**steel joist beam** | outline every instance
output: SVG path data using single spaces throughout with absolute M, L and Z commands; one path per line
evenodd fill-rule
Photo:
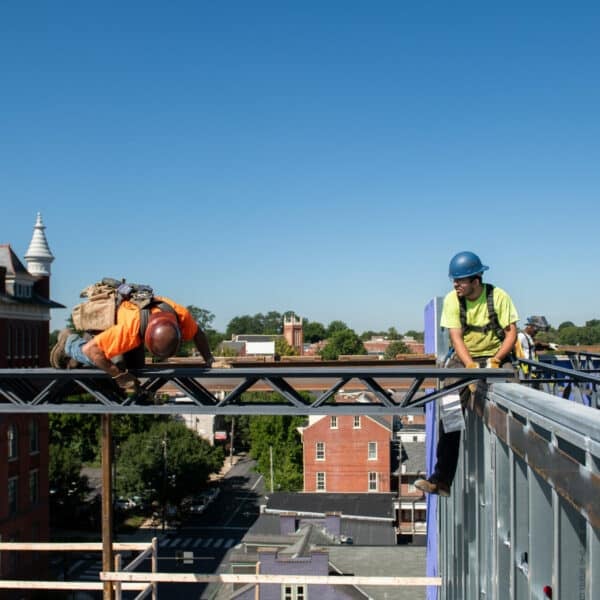
M 213 369 L 185 366 L 150 366 L 134 372 L 143 384 L 139 394 L 124 396 L 105 372 L 93 369 L 60 370 L 50 369 L 0 369 L 0 412 L 84 413 L 105 414 L 175 414 L 180 413 L 219 414 L 395 414 L 423 404 L 478 380 L 505 381 L 513 376 L 511 369 L 446 369 L 431 367 L 379 367 L 375 366 L 337 367 L 280 367 Z M 258 402 L 243 393 L 253 391 L 274 391 L 278 400 L 274 402 Z M 342 390 L 348 392 L 363 392 L 360 401 L 340 401 L 336 394 Z M 159 394 L 167 392 L 183 394 L 184 398 L 176 398 L 165 402 L 156 400 Z

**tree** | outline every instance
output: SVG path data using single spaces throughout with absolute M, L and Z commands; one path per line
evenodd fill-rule
M 350 329 L 343 321 L 339 320 L 333 320 L 328 326 L 326 332 L 326 338 L 330 338 L 337 332 Z
M 309 343 L 314 343 L 322 340 L 326 338 L 326 330 L 322 323 L 318 322 L 311 322 L 306 319 L 303 323 L 303 332 L 304 340 Z
M 400 335 L 396 329 L 395 327 L 389 327 L 386 337 L 390 340 L 395 340 L 399 339 Z
M 190 305 L 186 307 L 194 319 L 198 324 L 201 329 L 205 332 L 212 328 L 212 323 L 215 319 L 215 315 L 207 309 L 200 308 L 193 305 Z
M 294 491 L 301 490 L 303 486 L 302 463 L 302 446 L 297 428 L 301 426 L 305 421 L 302 416 L 261 416 L 253 417 L 250 423 L 251 456 L 257 460 L 256 470 L 264 476 L 268 488 L 273 484 L 273 490 Z M 272 459 L 273 482 L 271 482 L 271 456 Z
M 121 445 L 117 463 L 117 487 L 120 494 L 134 495 L 149 489 L 153 490 L 163 506 L 170 502 L 177 506 L 186 495 L 198 492 L 206 485 L 209 475 L 219 471 L 223 464 L 224 457 L 222 448 L 215 448 L 181 423 L 170 420 L 156 423 L 146 431 L 133 434 Z
M 276 357 L 287 356 L 294 356 L 298 355 L 297 349 L 291 346 L 283 336 L 275 338 L 275 353 Z
M 344 329 L 336 332 L 330 337 L 325 347 L 321 350 L 320 354 L 324 360 L 337 360 L 340 355 L 363 355 L 367 353 L 363 343 L 355 332 L 350 329 Z
M 50 444 L 54 444 L 60 447 L 69 448 L 77 455 L 80 463 L 96 460 L 99 455 L 99 429 L 100 423 L 98 415 L 83 414 L 51 413 L 49 416 L 49 438 Z
M 280 335 L 283 331 L 283 315 L 276 311 L 270 311 L 262 318 L 262 333 L 268 335 Z
M 80 456 L 79 450 L 69 445 L 63 445 L 55 443 L 49 443 L 49 460 L 48 471 L 50 494 L 51 516 L 54 524 L 73 527 L 76 518 L 81 514 L 81 509 L 90 490 L 87 477 L 81 475 L 82 462 Z
M 387 348 L 384 354 L 384 359 L 389 360 L 395 359 L 398 354 L 405 354 L 410 353 L 410 349 L 408 347 L 404 342 L 400 341 L 392 341 Z
M 575 327 L 575 325 L 573 322 L 569 321 L 564 321 L 566 322 L 562 322 L 558 327 L 558 329 L 559 331 L 567 327 Z
M 404 335 L 407 337 L 411 337 L 415 339 L 416 341 L 423 342 L 424 340 L 424 332 L 412 330 L 408 330 Z
M 226 338 L 230 340 L 233 335 L 250 334 L 258 334 L 262 333 L 262 322 L 259 326 L 259 322 L 256 318 L 249 315 L 241 315 L 243 316 L 238 316 L 231 319 L 226 328 Z M 256 329 L 260 327 L 260 331 Z

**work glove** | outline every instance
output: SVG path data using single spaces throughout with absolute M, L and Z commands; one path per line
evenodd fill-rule
M 558 346 L 559 347 L 557 343 L 549 343 L 548 345 L 549 349 L 550 349 L 554 351 L 558 350 Z
M 479 368 L 479 364 L 478 363 L 473 361 L 473 362 L 468 363 L 465 368 L 472 369 Z M 472 383 L 468 386 L 471 392 L 475 393 L 477 389 L 478 382 L 477 381 Z
M 113 379 L 121 389 L 127 392 L 138 392 L 140 388 L 140 383 L 138 379 L 133 375 L 126 370 L 113 377 Z
M 501 361 L 496 358 L 491 358 L 487 359 L 486 364 L 486 368 L 500 368 L 501 366 Z

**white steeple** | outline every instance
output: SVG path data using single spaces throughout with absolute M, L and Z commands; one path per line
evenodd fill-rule
M 41 214 L 37 212 L 37 217 L 31 241 L 28 249 L 24 257 L 27 262 L 27 268 L 30 274 L 36 276 L 50 276 L 51 271 L 50 266 L 54 258 L 49 248 L 44 231 L 45 227 L 43 224 Z

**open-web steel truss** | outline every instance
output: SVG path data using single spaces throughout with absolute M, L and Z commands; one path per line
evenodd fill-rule
M 511 369 L 451 369 L 428 367 L 378 367 L 374 366 L 334 367 L 281 367 L 210 369 L 186 366 L 149 366 L 135 372 L 142 383 L 140 392 L 126 397 L 103 371 L 92 369 L 57 370 L 53 369 L 0 369 L 0 412 L 86 413 L 109 414 L 160 414 L 191 413 L 231 415 L 248 414 L 394 414 L 421 405 L 478 380 L 502 381 L 514 377 Z M 277 401 L 256 401 L 256 396 L 244 394 L 253 391 L 270 391 L 276 393 Z M 337 394 L 342 391 L 357 393 L 360 397 L 342 401 Z M 167 401 L 160 400 L 167 389 L 182 397 Z

